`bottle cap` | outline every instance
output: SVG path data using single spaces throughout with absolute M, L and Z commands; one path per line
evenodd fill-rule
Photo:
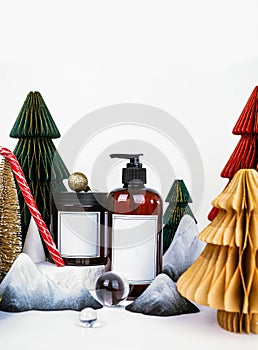
M 129 159 L 130 161 L 125 168 L 122 169 L 122 183 L 127 184 L 131 182 L 140 182 L 146 184 L 146 168 L 142 168 L 142 162 L 141 164 L 138 158 L 144 154 L 111 154 L 110 157 L 112 158 Z

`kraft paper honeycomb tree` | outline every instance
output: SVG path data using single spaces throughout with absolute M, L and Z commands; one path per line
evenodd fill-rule
M 226 178 L 230 181 L 236 172 L 241 169 L 257 169 L 258 157 L 257 143 L 258 141 L 258 85 L 253 90 L 243 110 L 238 119 L 236 124 L 233 129 L 232 133 L 235 135 L 242 135 L 236 147 L 222 171 L 221 173 L 221 177 Z M 208 219 L 211 221 L 215 218 L 218 213 L 218 209 L 213 207 L 208 215 Z
M 40 93 L 38 92 L 30 92 L 27 96 L 12 129 L 9 137 L 20 138 L 13 152 L 21 166 L 30 189 L 40 212 L 48 228 L 50 221 L 50 195 L 51 191 L 61 192 L 67 190 L 62 181 L 69 177 L 69 173 L 58 152 L 52 140 L 60 137 L 59 131 Z M 22 239 L 24 244 L 31 217 L 31 215 L 19 187 L 18 190 L 18 196 L 20 205 L 22 230 Z
M 4 158 L 0 165 L 0 282 L 2 279 L 9 270 L 14 261 L 21 252 L 22 248 L 21 229 L 20 210 L 16 187 L 16 186 L 11 168 L 8 162 Z
M 188 204 L 188 203 L 192 203 L 192 200 L 185 184 L 183 180 L 176 179 L 173 183 L 171 188 L 167 196 L 165 201 L 169 203 L 169 204 L 163 216 L 164 227 L 163 228 L 163 254 L 168 249 L 174 237 L 175 233 L 182 218 L 185 214 L 191 215 L 196 222 L 196 220 Z
M 257 257 L 258 249 L 258 173 L 255 169 L 240 169 L 234 176 L 226 188 L 212 201 L 212 205 L 219 210 L 218 214 L 213 220 L 199 235 L 199 239 L 208 243 L 201 254 L 188 270 L 183 273 L 177 283 L 178 291 L 185 297 L 200 304 L 217 309 L 217 320 L 219 325 L 226 330 L 238 333 L 245 332 L 258 334 L 258 262 Z

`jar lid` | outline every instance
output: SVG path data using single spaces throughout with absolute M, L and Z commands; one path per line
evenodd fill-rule
M 93 206 L 97 206 L 101 207 L 106 208 L 107 197 L 108 193 L 104 192 L 53 192 L 51 198 L 52 203 L 54 202 L 56 206 L 62 205 L 70 205 Z

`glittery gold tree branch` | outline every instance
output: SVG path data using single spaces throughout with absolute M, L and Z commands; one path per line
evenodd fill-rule
M 0 165 L 0 268 L 1 278 L 7 273 L 17 256 L 21 253 L 22 247 L 21 233 L 20 216 L 20 212 L 18 199 L 16 187 L 12 171 L 10 166 L 7 160 L 3 159 Z

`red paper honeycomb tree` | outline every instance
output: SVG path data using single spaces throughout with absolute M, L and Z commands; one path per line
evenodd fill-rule
M 257 169 L 258 157 L 257 149 L 258 131 L 258 86 L 256 86 L 250 96 L 242 112 L 239 117 L 235 126 L 232 132 L 235 135 L 242 135 L 236 147 L 221 173 L 221 177 L 228 178 L 230 182 L 236 172 L 241 169 Z M 208 215 L 208 219 L 211 221 L 217 216 L 219 209 L 213 207 Z

